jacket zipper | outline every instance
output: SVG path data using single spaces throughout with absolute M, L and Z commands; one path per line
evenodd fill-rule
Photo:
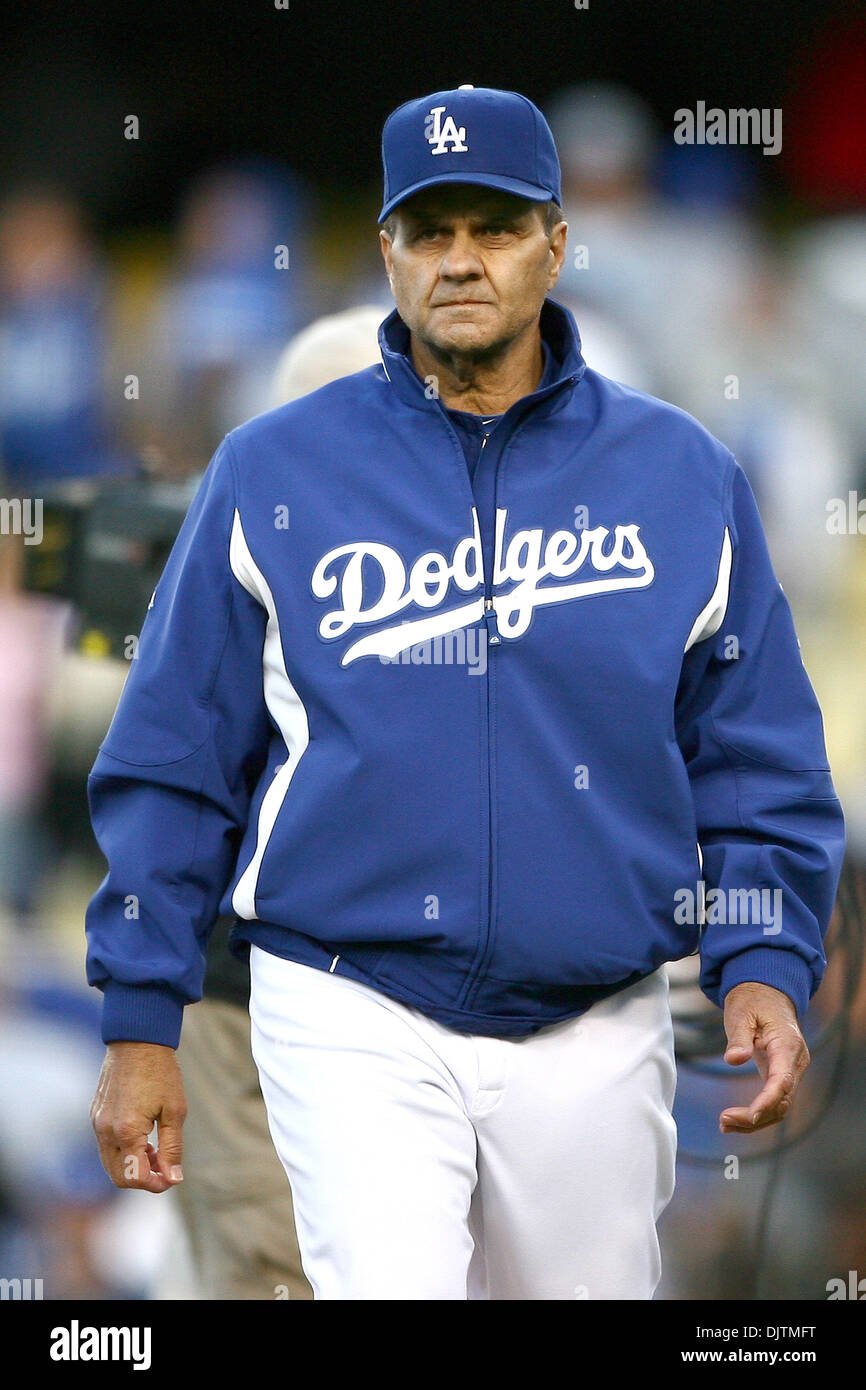
M 484 604 L 484 621 L 486 629 L 488 645 L 496 645 L 501 643 L 501 637 L 499 633 L 496 614 L 493 605 L 492 597 L 485 597 Z
M 487 740 L 488 866 L 487 924 L 481 953 L 467 978 L 463 998 L 464 1006 L 468 1007 L 474 999 L 479 989 L 484 963 L 487 958 L 493 933 L 495 905 L 495 792 L 493 772 L 493 703 L 492 699 L 490 653 L 501 641 L 493 599 L 493 584 L 495 565 L 495 548 L 498 465 L 502 450 L 494 462 L 493 495 L 493 546 L 490 573 L 484 573 L 485 588 L 483 620 L 486 630 L 487 658 L 485 669 L 486 730 Z M 479 462 L 490 435 L 487 431 L 483 436 L 479 458 Z
M 470 1008 L 480 987 L 484 967 L 490 952 L 496 906 L 496 883 L 494 846 L 495 826 L 495 791 L 493 773 L 493 745 L 491 679 L 491 667 L 488 659 L 485 672 L 485 691 L 488 827 L 487 918 L 474 962 L 468 971 L 456 1003 L 459 1008 Z M 498 468 L 502 455 L 524 423 L 525 414 L 516 421 L 500 446 L 494 465 L 493 490 L 493 540 L 491 548 L 489 569 L 484 563 L 484 535 L 481 534 L 482 568 L 484 587 L 483 613 L 482 622 L 487 636 L 488 652 L 503 644 L 493 600 L 493 581 L 495 566 L 495 550 Z M 443 408 L 442 419 L 463 459 L 463 448 Z M 464 458 L 464 471 L 473 506 L 477 507 L 475 493 Z M 479 454 L 479 464 L 490 433 L 485 432 Z
M 492 774 L 492 752 L 490 666 L 489 659 L 485 670 L 485 699 L 487 786 L 488 853 L 487 874 L 487 901 L 486 922 L 482 923 L 482 935 L 475 953 L 475 959 L 467 974 L 456 1001 L 457 1007 L 467 1007 L 479 985 L 484 962 L 487 958 L 493 927 L 494 895 L 494 792 Z M 484 590 L 482 625 L 485 631 L 488 652 L 502 643 L 492 596 L 495 562 L 496 486 L 499 458 L 494 466 L 493 529 L 493 542 L 489 568 L 485 563 L 484 535 L 480 534 L 482 571 Z M 442 419 L 459 452 L 472 504 L 479 512 L 479 532 L 482 518 L 463 453 L 463 447 L 443 408 Z M 483 435 L 479 461 L 489 438 L 489 431 Z
M 485 573 L 484 578 L 485 588 L 483 621 L 485 625 L 488 646 L 501 644 L 501 640 L 492 596 L 493 578 L 492 574 L 488 577 Z M 495 477 L 494 480 L 494 556 L 495 554 L 496 497 Z M 479 457 L 485 448 L 489 437 L 489 431 L 483 435 Z M 483 536 L 482 538 L 482 552 L 483 550 Z

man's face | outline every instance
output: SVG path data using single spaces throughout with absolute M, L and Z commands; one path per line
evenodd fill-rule
M 561 221 L 549 237 L 543 227 L 543 205 L 497 190 L 462 184 L 438 186 L 414 195 L 395 210 L 397 224 L 393 241 L 383 229 L 379 238 L 397 309 L 404 322 L 437 356 L 457 354 L 478 360 L 495 356 L 537 318 L 546 295 L 557 280 L 564 256 L 567 225 Z

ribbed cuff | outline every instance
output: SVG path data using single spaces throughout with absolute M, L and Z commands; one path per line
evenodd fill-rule
M 176 1049 L 180 1040 L 184 1004 L 182 999 L 171 990 L 163 986 L 145 985 L 132 986 L 109 980 L 105 985 L 102 1019 L 102 1040 L 106 1043 L 117 1041 L 139 1041 L 163 1045 Z
M 793 1002 L 799 1019 L 804 1018 L 811 996 L 812 974 L 808 965 L 798 953 L 782 948 L 757 947 L 744 951 L 729 959 L 722 968 L 719 992 L 719 1003 L 724 1006 L 725 996 L 734 986 L 747 982 L 761 983 L 775 988 L 785 993 Z

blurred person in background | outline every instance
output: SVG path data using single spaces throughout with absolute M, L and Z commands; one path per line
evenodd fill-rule
M 688 409 L 676 392 L 685 358 L 703 351 L 716 314 L 747 276 L 754 252 L 751 220 L 735 203 L 736 179 L 727 184 L 732 193 L 725 204 L 717 197 L 709 208 L 701 198 L 664 199 L 655 183 L 662 147 L 656 120 L 642 99 L 628 89 L 608 82 L 587 82 L 558 92 L 545 107 L 561 155 L 563 182 L 563 215 L 569 223 L 571 242 L 559 286 L 560 298 L 580 317 L 585 305 L 612 318 L 647 365 L 651 380 L 647 388 Z
M 69 605 L 55 598 L 22 591 L 25 539 L 21 535 L 0 533 L 0 776 L 0 938 L 39 924 L 39 912 L 56 853 L 44 824 L 43 811 L 51 760 L 49 693 L 59 668 L 68 635 Z
M 76 201 L 60 191 L 43 188 L 16 192 L 0 206 L 0 462 L 7 490 L 26 491 L 36 483 L 77 477 L 134 472 L 137 461 L 112 443 L 106 389 L 106 277 Z
M 849 557 L 827 530 L 827 500 L 856 485 L 856 436 L 834 405 L 835 388 L 826 355 L 816 349 L 815 335 L 802 333 L 797 308 L 799 274 L 795 263 L 766 246 L 755 256 L 748 278 L 732 286 L 729 298 L 716 314 L 701 353 L 685 353 L 678 369 L 677 403 L 702 418 L 737 456 L 757 497 L 778 576 L 804 624 L 823 621 L 836 602 Z
M 300 180 L 281 166 L 264 160 L 248 160 L 217 166 L 196 179 L 184 199 L 178 228 L 177 261 L 154 312 L 149 395 L 156 444 L 168 460 L 163 472 L 200 472 L 223 433 L 260 409 L 261 382 L 271 374 L 288 337 L 310 318 L 315 299 L 309 244 L 311 200 Z
M 0 934 L 4 960 L 0 990 L 0 1206 L 0 1278 L 41 1280 L 39 1297 L 54 1299 L 144 1298 L 150 1277 L 141 1222 L 136 1222 L 129 1194 L 117 1194 L 92 1156 L 88 1125 L 81 1123 L 100 1063 L 92 1001 L 78 983 L 70 985 L 62 940 L 50 901 L 67 847 L 50 831 L 50 819 L 62 824 L 66 808 L 51 806 L 55 688 L 69 650 L 72 611 L 65 600 L 26 590 L 29 547 L 43 541 L 42 490 L 79 480 L 131 476 L 140 467 L 133 453 L 115 442 L 110 353 L 110 280 L 76 198 L 55 187 L 26 186 L 7 196 L 0 207 L 0 687 Z M 107 1223 L 126 1234 L 136 1257 L 124 1271 L 111 1264 L 99 1242 Z M 171 1219 L 168 1210 L 147 1218 L 148 1230 Z M 28 507 L 26 531 L 18 519 Z
M 203 1296 L 212 1300 L 284 1298 L 310 1300 L 313 1294 L 301 1268 L 290 1188 L 274 1148 L 250 1044 L 249 969 L 229 953 L 228 936 L 234 918 L 220 916 L 211 935 L 203 999 L 187 1010 L 178 1056 L 184 1079 L 189 1110 L 185 1125 L 184 1180 L 177 1192 Z M 334 379 L 367 367 L 379 359 L 377 332 L 384 314 L 377 306 L 365 305 L 321 318 L 301 331 L 282 352 L 263 408 L 292 400 Z
M 850 211 L 804 225 L 788 241 L 785 310 L 778 319 L 777 352 L 767 351 L 755 375 L 755 387 L 777 381 L 777 403 L 784 408 L 774 427 L 754 442 L 774 449 L 773 466 L 765 472 L 772 493 L 768 519 L 780 557 L 780 576 L 806 615 L 805 641 L 822 645 L 823 681 L 830 698 L 841 793 L 845 799 L 852 844 L 866 857 L 866 787 L 863 775 L 866 751 L 866 514 L 866 396 L 862 372 L 866 362 L 866 214 Z M 790 370 L 792 359 L 802 364 L 799 380 Z M 795 518 L 796 499 L 802 510 Z
M 866 213 L 853 211 L 808 223 L 792 236 L 790 246 L 792 293 L 792 327 L 799 340 L 807 344 L 824 376 L 832 415 L 850 439 L 853 456 L 852 486 L 866 492 L 866 391 L 863 384 L 866 365 Z

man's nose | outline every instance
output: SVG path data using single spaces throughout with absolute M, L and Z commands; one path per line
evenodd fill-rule
M 455 279 L 480 278 L 485 273 L 471 233 L 466 228 L 457 228 L 454 232 L 450 243 L 440 263 L 440 275 L 444 278 Z

